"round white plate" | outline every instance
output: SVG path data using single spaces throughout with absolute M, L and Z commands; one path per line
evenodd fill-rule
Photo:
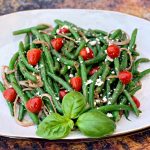
M 56 9 L 52 10 L 42 10 L 26 11 L 5 15 L 0 17 L 0 66 L 4 65 L 8 65 L 9 61 L 11 57 L 18 49 L 18 44 L 20 40 L 23 40 L 24 35 L 18 36 L 13 36 L 12 31 L 27 27 L 34 26 L 41 23 L 49 23 L 54 25 L 54 19 L 59 18 L 57 19 L 67 20 L 72 22 L 84 28 L 96 28 L 108 31 L 108 32 L 115 29 L 120 28 L 122 29 L 131 35 L 134 28 L 138 28 L 137 47 L 138 51 L 142 54 L 140 55 L 150 58 L 150 22 L 136 17 L 125 14 L 110 11 L 94 10 L 82 10 L 76 9 L 78 10 L 70 9 Z M 143 85 L 142 89 L 137 94 L 138 99 L 141 101 L 141 106 L 142 114 L 138 118 L 133 114 L 130 115 L 130 122 L 124 118 L 117 124 L 117 128 L 114 134 L 121 134 L 129 132 L 134 131 L 150 126 L 150 98 L 149 100 L 150 94 L 149 90 L 150 80 L 150 76 L 146 76 L 142 81 L 142 85 Z M 0 92 L 0 135 L 12 137 L 22 137 L 39 138 L 35 134 L 36 127 L 27 127 L 27 128 L 19 126 L 12 117 L 11 117 L 5 101 Z M 73 132 L 65 139 L 76 139 L 87 138 L 78 132 Z M 150 67 L 150 63 L 141 65 L 140 69 L 142 70 Z

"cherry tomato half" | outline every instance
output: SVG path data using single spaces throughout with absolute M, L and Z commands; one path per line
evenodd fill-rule
M 64 99 L 63 98 L 68 92 L 65 90 L 61 90 L 60 89 L 59 94 L 60 99 Z
M 119 76 L 118 76 L 120 81 L 124 84 L 128 84 L 132 79 L 132 73 L 128 71 L 121 71 L 120 73 L 119 71 Z
M 93 52 L 90 48 L 86 47 L 86 48 L 81 49 L 80 53 L 80 57 L 81 55 L 85 61 L 86 60 L 93 58 L 94 56 Z
M 116 58 L 120 55 L 120 49 L 117 45 L 113 44 L 113 45 L 108 46 L 107 51 L 107 55 L 111 58 L 113 59 Z
M 82 87 L 82 81 L 81 77 L 74 77 L 70 79 L 70 83 L 73 88 L 77 91 L 80 91 Z
M 100 69 L 100 67 L 98 66 L 93 67 L 89 72 L 89 75 L 92 75 Z
M 58 33 L 64 34 L 65 33 L 69 33 L 69 29 L 64 27 L 61 27 L 58 31 Z
M 57 51 L 58 51 L 62 48 L 63 44 L 63 38 L 54 38 L 56 39 L 52 39 L 51 42 L 53 48 Z
M 34 66 L 39 62 L 41 55 L 42 51 L 40 49 L 34 48 L 30 50 L 27 52 L 27 59 L 29 64 L 33 66 Z
M 14 102 L 16 98 L 17 94 L 15 90 L 13 89 L 15 88 L 10 88 L 6 89 L 3 93 L 4 98 L 8 101 L 10 102 Z
M 35 113 L 39 113 L 42 107 L 42 99 L 39 97 L 36 97 L 29 99 L 26 104 L 26 107 L 30 112 Z
M 140 106 L 140 101 L 134 96 L 132 96 L 132 98 L 135 103 L 138 109 Z

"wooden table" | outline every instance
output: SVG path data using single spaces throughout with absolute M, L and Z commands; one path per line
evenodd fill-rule
M 12 139 L 4 137 L 0 137 L 0 150 L 5 150 L 9 149 L 11 150 L 15 149 L 18 150 L 22 149 L 23 150 L 28 149 L 41 150 L 39 149 L 66 150 L 101 150 L 99 149 L 106 150 L 131 150 L 129 149 L 138 150 L 150 150 L 150 128 L 148 129 L 127 135 L 120 136 L 97 140 L 86 140 L 64 141 L 50 141 L 44 140 L 22 139 Z M 32 9 L 53 8 L 74 8 L 95 9 L 101 9 L 118 11 L 130 14 L 144 18 L 150 20 L 150 0 L 42 0 L 6 0 L 0 0 L 0 15 L 11 13 L 17 11 L 28 10 Z

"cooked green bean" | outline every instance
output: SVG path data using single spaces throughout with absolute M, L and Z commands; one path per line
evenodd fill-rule
M 120 59 L 116 58 L 114 60 L 114 65 L 116 74 L 118 75 L 120 68 L 119 60 Z
M 20 104 L 19 109 L 18 116 L 18 120 L 21 121 L 22 121 L 25 115 L 26 111 L 26 110 L 23 104 Z
M 134 47 L 136 39 L 137 33 L 137 29 L 134 29 L 131 36 L 131 39 L 129 43 L 129 48 L 128 46 L 129 50 L 131 50 L 132 51 Z
M 28 51 L 30 48 L 30 35 L 31 34 L 27 33 L 24 40 L 24 46 L 26 51 Z
M 109 38 L 111 39 L 115 39 L 118 35 L 122 33 L 121 29 L 118 29 L 116 30 L 111 34 Z
M 121 57 L 120 70 L 125 70 L 127 68 L 128 62 L 128 55 L 126 51 L 122 51 Z

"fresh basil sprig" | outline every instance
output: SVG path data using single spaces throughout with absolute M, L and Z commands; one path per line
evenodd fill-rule
M 80 114 L 85 108 L 86 106 L 86 102 L 85 97 L 79 92 L 73 91 L 69 93 L 63 98 L 62 104 L 62 108 L 64 115 L 72 119 L 73 119 L 77 118 Z
M 83 111 L 86 107 L 85 97 L 79 92 L 73 91 L 69 93 L 63 98 L 62 105 L 62 111 L 63 109 L 64 116 L 62 116 L 56 113 L 53 113 L 48 116 L 40 123 L 36 132 L 37 135 L 43 137 L 43 138 L 52 140 L 57 139 L 63 138 L 67 136 L 70 133 L 74 126 L 74 122 L 70 119 L 77 119 L 76 125 L 83 134 L 90 137 L 101 137 L 113 133 L 116 127 L 114 122 L 103 113 L 99 110 L 96 109 L 83 113 Z
M 96 110 L 92 110 L 81 115 L 78 119 L 76 123 L 76 124 L 81 132 L 85 135 L 91 137 L 102 137 L 107 135 L 113 133 L 116 127 L 115 123 L 103 113 L 101 111 L 94 109 Z
M 56 113 L 52 113 L 52 114 L 48 116 L 40 123 L 36 132 L 37 135 L 46 139 L 50 139 L 51 140 L 63 138 L 65 137 L 70 133 L 71 129 L 73 129 L 74 124 L 72 120 L 64 116 L 62 116 Z

